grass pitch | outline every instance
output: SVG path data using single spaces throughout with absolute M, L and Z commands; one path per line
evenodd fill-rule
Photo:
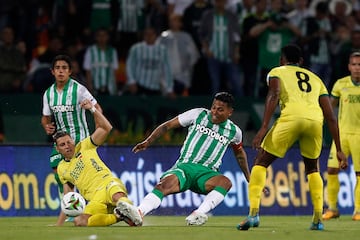
M 56 217 L 0 217 L 0 239 L 5 240 L 19 239 L 54 240 L 102 240 L 123 239 L 140 240 L 144 239 L 155 240 L 213 240 L 211 239 L 228 240 L 236 239 L 245 240 L 259 240 L 263 239 L 270 240 L 290 240 L 337 239 L 357 239 L 360 235 L 360 222 L 352 221 L 350 216 L 343 215 L 338 219 L 325 221 L 325 231 L 314 231 L 308 230 L 312 216 L 261 216 L 260 221 L 260 227 L 256 228 L 252 228 L 247 231 L 237 231 L 236 226 L 243 218 L 243 216 L 211 216 L 206 224 L 202 226 L 185 226 L 185 216 L 146 216 L 144 222 L 144 227 L 129 227 L 123 223 L 119 223 L 109 227 L 74 227 L 72 223 L 67 223 L 62 227 L 58 227 L 48 226 L 56 221 Z

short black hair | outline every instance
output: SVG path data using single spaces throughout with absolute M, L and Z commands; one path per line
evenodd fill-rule
M 57 139 L 58 139 L 65 136 L 70 136 L 70 134 L 68 132 L 64 131 L 60 131 L 62 130 L 55 132 L 52 136 L 54 143 L 58 142 L 57 141 Z
M 302 58 L 302 52 L 299 46 L 298 46 L 294 44 L 290 44 L 285 46 L 281 49 L 281 52 L 282 56 L 286 58 L 286 60 L 290 63 L 300 63 L 300 62 Z
M 53 59 L 52 64 L 52 68 L 53 70 L 57 61 L 65 61 L 69 66 L 70 71 L 72 68 L 72 63 L 71 65 L 72 60 L 71 59 L 68 55 L 67 55 L 62 54 L 58 55 Z
M 232 108 L 234 104 L 234 99 L 233 95 L 227 92 L 218 92 L 220 93 L 216 93 L 214 99 L 217 100 L 221 101 L 225 103 L 230 107 Z

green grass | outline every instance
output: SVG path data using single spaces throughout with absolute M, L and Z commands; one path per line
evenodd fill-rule
M 72 223 L 67 223 L 62 227 L 53 227 L 48 225 L 55 222 L 56 217 L 0 217 L 0 239 L 5 240 L 17 239 L 21 240 L 29 239 L 40 240 L 45 239 L 58 240 L 100 240 L 123 239 L 139 240 L 143 239 L 160 240 L 210 240 L 214 239 L 225 240 L 230 240 L 234 239 L 243 240 L 259 240 L 263 239 L 268 240 L 306 240 L 325 239 L 323 240 L 357 239 L 360 234 L 359 222 L 352 221 L 350 216 L 342 216 L 338 219 L 325 222 L 325 231 L 312 231 L 308 230 L 311 220 L 311 216 L 261 216 L 261 223 L 259 228 L 252 228 L 247 231 L 238 231 L 235 226 L 244 217 L 234 216 L 229 217 L 217 216 L 209 217 L 209 221 L 204 226 L 185 226 L 184 216 L 168 217 L 149 216 L 145 218 L 144 227 L 128 227 L 123 222 L 109 227 L 87 227 L 78 228 L 73 226 Z

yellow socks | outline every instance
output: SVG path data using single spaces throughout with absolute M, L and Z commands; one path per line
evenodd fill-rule
M 94 214 L 96 215 L 92 215 L 88 220 L 88 225 L 89 227 L 100 226 L 108 226 L 116 223 L 117 221 L 117 219 L 115 215 L 113 214 Z
M 313 215 L 313 223 L 317 223 L 322 220 L 323 204 L 323 181 L 321 177 L 319 172 L 315 172 L 307 175 L 309 184 L 310 193 L 313 205 L 314 210 Z
M 252 168 L 248 189 L 249 189 L 249 194 L 250 210 L 249 215 L 251 216 L 255 216 L 259 211 L 260 203 L 260 199 L 262 192 L 263 189 L 265 185 L 266 177 L 266 168 L 262 166 L 256 165 Z
M 338 177 L 338 174 L 328 174 L 327 179 L 327 189 L 328 205 L 331 210 L 337 210 L 338 193 L 339 191 L 340 185 Z

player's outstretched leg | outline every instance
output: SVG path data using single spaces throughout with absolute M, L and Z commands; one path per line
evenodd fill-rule
M 121 219 L 126 222 L 129 226 L 141 226 L 142 224 L 143 219 L 141 214 L 139 210 L 134 206 L 126 202 L 120 201 L 117 203 L 117 207 L 114 210 L 114 214 L 120 219 Z
M 255 216 L 250 216 L 250 215 L 240 223 L 237 225 L 237 229 L 240 230 L 247 230 L 251 227 L 258 227 L 260 223 L 259 215 L 258 214 Z

